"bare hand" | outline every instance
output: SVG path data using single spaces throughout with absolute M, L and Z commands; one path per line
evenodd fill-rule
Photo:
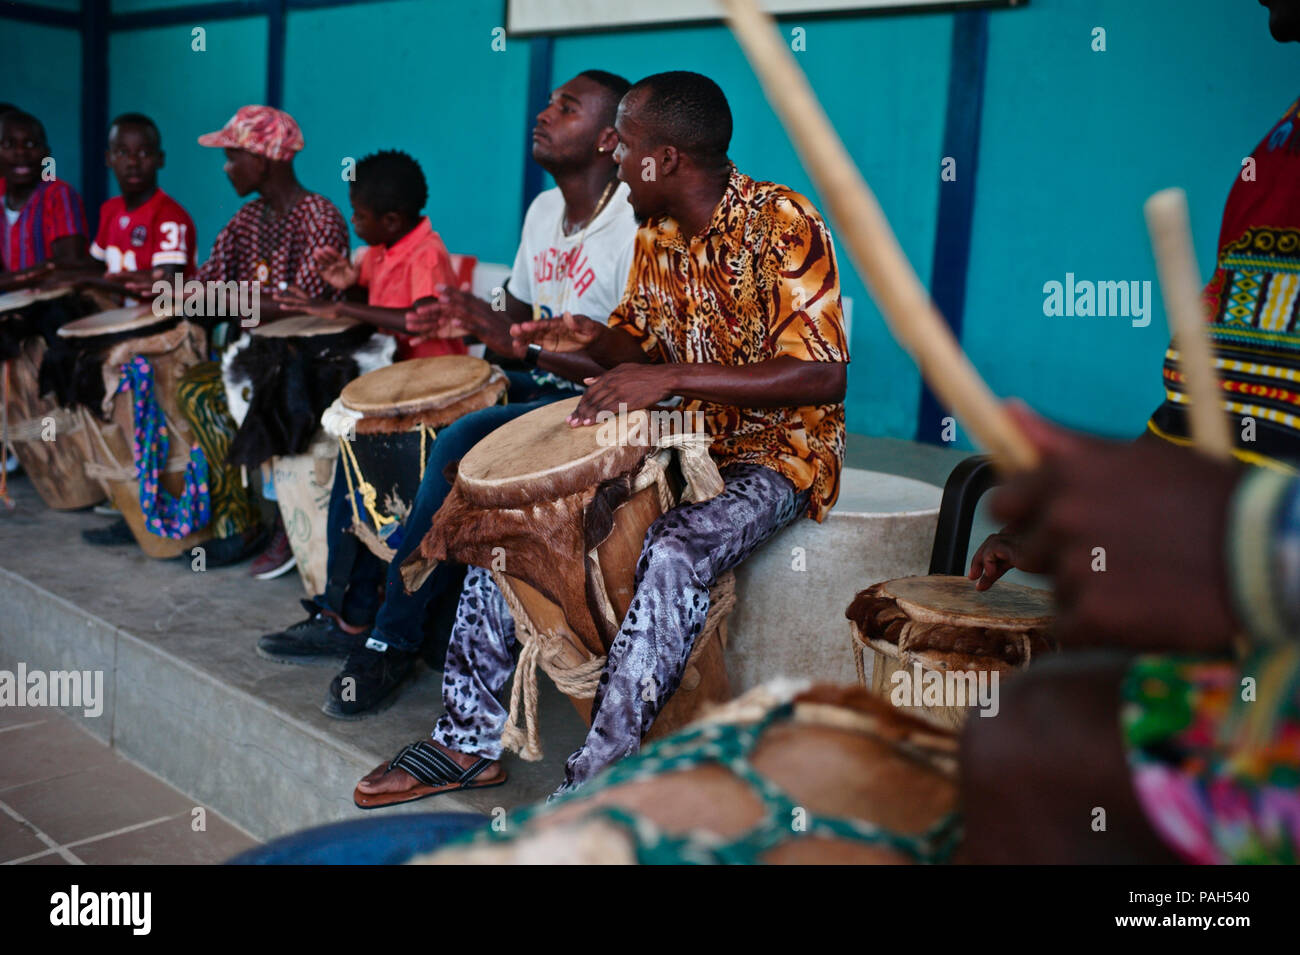
M 307 314 L 329 319 L 339 318 L 337 303 L 313 298 L 298 286 L 291 286 L 282 291 L 274 291 L 269 293 L 270 300 L 285 312 Z
M 1016 566 L 1023 569 L 1018 537 L 1009 533 L 1001 532 L 990 535 L 980 546 L 974 555 L 968 575 L 969 579 L 977 581 L 976 589 L 980 591 L 986 590 L 1009 570 Z
M 596 424 L 597 415 L 604 411 L 615 413 L 645 409 L 675 394 L 674 374 L 676 370 L 674 366 L 657 364 L 622 364 L 598 377 L 584 379 L 588 387 L 568 421 L 573 426 Z
M 480 306 L 490 309 L 488 303 L 455 289 L 440 287 L 436 298 L 423 299 L 415 303 L 415 307 L 406 313 L 406 329 L 408 333 L 425 338 L 455 338 L 478 334 L 478 327 L 481 322 Z
M 993 494 L 993 515 L 1022 530 L 1017 566 L 1039 569 L 1053 576 L 1058 609 L 1055 632 L 1063 646 L 1115 646 L 1144 651 L 1218 652 L 1228 649 L 1238 626 L 1231 607 L 1225 555 L 1226 512 L 1241 469 L 1162 442 L 1117 443 L 1082 436 L 1051 425 L 1020 405 L 1009 409 L 1042 455 L 1042 464 L 1032 472 L 1017 475 Z
M 331 247 L 322 246 L 313 250 L 312 256 L 318 272 L 325 281 L 333 287 L 340 290 L 347 290 L 357 283 L 360 272 L 343 253 Z
M 587 317 L 566 312 L 558 318 L 520 323 L 510 326 L 510 336 L 525 347 L 529 344 L 537 344 L 545 351 L 564 353 L 584 350 L 599 338 L 605 329 L 604 325 Z

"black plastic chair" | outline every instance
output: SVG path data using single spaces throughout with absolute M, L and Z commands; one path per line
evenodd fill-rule
M 965 576 L 968 570 L 967 555 L 975 512 L 982 495 L 996 484 L 998 476 L 991 459 L 988 455 L 974 455 L 963 460 L 951 472 L 944 486 L 929 570 L 929 575 L 940 574 Z

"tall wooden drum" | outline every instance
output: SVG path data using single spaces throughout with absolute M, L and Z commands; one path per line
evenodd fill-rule
M 65 325 L 58 333 L 79 351 L 80 389 L 79 411 L 90 435 L 91 459 L 86 472 L 104 482 L 114 505 L 118 508 L 143 551 L 152 558 L 171 558 L 186 552 L 212 535 L 206 526 L 174 538 L 150 532 L 142 505 L 141 482 L 137 475 L 136 404 L 131 388 L 118 392 L 124 367 L 139 355 L 152 366 L 153 398 L 165 420 L 168 442 L 167 458 L 158 475 L 158 487 L 175 497 L 182 495 L 195 437 L 177 402 L 177 390 L 185 371 L 204 360 L 206 336 L 200 327 L 173 316 L 156 316 L 151 305 L 146 304 L 103 312 Z
M 633 598 L 636 567 L 649 526 L 680 499 L 670 452 L 647 446 L 601 442 L 601 427 L 571 428 L 566 420 L 580 399 L 572 398 L 540 407 L 496 429 L 461 459 L 454 485 L 420 550 L 425 558 L 454 560 L 492 570 L 512 609 L 521 643 L 537 642 L 525 653 L 554 679 L 587 721 L 603 661 Z M 723 654 L 724 619 L 734 603 L 729 574 L 716 588 L 705 629 L 696 642 L 685 676 L 658 716 L 647 738 L 662 736 L 690 721 L 704 704 L 731 698 Z M 647 412 L 629 414 L 626 433 L 650 432 L 642 420 Z M 512 709 L 532 675 L 516 672 Z M 529 758 L 540 754 L 534 738 L 519 751 Z
M 441 356 L 404 361 L 362 376 L 349 383 L 321 421 L 327 431 L 339 439 L 342 466 L 353 506 L 354 532 L 380 559 L 391 560 L 400 540 L 401 527 L 414 502 L 438 430 L 465 415 L 503 401 L 509 384 L 501 370 L 483 360 L 466 356 Z
M 845 615 L 850 619 L 860 682 L 876 694 L 940 726 L 958 728 L 965 722 L 971 706 L 981 706 L 981 695 L 994 712 L 999 683 L 1030 664 L 1034 658 L 1057 648 L 1050 634 L 1054 606 L 1049 592 L 1004 581 L 981 593 L 966 577 L 934 575 L 902 578 L 879 583 L 859 593 Z
M 55 339 L 59 327 L 96 309 L 69 286 L 47 290 L 22 290 L 0 295 L 0 359 L 7 364 L 8 400 L 3 410 L 8 435 L 15 452 L 39 496 L 53 510 L 78 510 L 102 501 L 106 495 L 100 482 L 87 477 L 84 469 L 90 453 L 88 438 L 79 416 L 50 396 L 43 396 L 50 386 L 42 387 L 40 371 L 50 340 Z

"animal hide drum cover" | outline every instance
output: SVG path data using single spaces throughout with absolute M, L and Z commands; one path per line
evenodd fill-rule
M 426 559 L 453 561 L 491 569 L 499 547 L 509 556 L 509 574 L 526 582 L 568 613 L 570 626 L 588 644 L 610 645 L 614 637 L 601 612 L 588 555 L 612 531 L 614 510 L 631 496 L 634 470 L 573 494 L 541 500 L 522 507 L 482 508 L 466 500 L 459 484 L 454 483 L 444 504 L 435 515 L 431 529 L 420 544 L 419 553 Z M 571 612 L 585 606 L 586 615 Z
M 272 457 L 305 454 L 319 428 L 320 417 L 345 386 L 362 372 L 356 353 L 374 339 L 393 341 L 390 336 L 376 336 L 371 326 L 359 325 L 334 335 L 291 338 L 253 336 L 234 355 L 225 374 L 227 382 L 247 382 L 247 393 L 241 385 L 238 393 L 228 395 L 238 404 L 247 399 L 247 411 L 231 444 L 227 464 L 255 468 Z
M 99 310 L 90 299 L 80 295 L 65 295 L 57 298 L 37 301 L 12 312 L 0 313 L 0 361 L 9 361 L 19 356 L 24 340 L 38 336 L 43 338 L 48 349 L 53 349 L 62 341 L 57 334 L 58 327 Z

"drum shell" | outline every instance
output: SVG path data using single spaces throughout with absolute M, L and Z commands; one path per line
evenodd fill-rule
M 502 573 L 499 579 L 511 588 L 537 630 L 552 637 L 544 652 L 568 668 L 580 665 L 594 655 L 608 655 L 610 638 L 593 641 L 580 635 L 583 631 L 615 634 L 634 596 L 636 568 L 649 527 L 663 514 L 660 489 L 655 482 L 635 492 L 614 510 L 612 531 L 595 548 L 595 559 L 587 558 L 588 579 L 597 578 L 597 592 L 580 605 L 563 607 L 521 579 Z M 647 741 L 666 736 L 692 721 L 706 705 L 731 699 L 724 652 L 726 624 L 722 632 L 712 638 L 683 676 L 682 682 L 661 710 L 646 737 Z M 590 725 L 592 698 L 569 697 L 584 721 Z M 602 606 L 602 593 L 614 613 L 603 620 L 592 620 L 592 603 Z M 666 475 L 672 499 L 678 498 L 679 490 Z M 593 627 L 574 627 L 574 621 L 587 617 Z
M 354 434 L 348 440 L 350 456 L 354 456 L 362 477 L 375 489 L 377 506 L 385 515 L 404 520 L 413 505 L 423 478 L 421 448 L 427 458 L 437 437 L 437 431 L 466 415 L 499 403 L 506 394 L 509 381 L 497 371 L 479 389 L 447 406 L 393 417 L 365 416 L 356 421 Z M 360 540 L 377 556 L 386 561 L 392 558 L 392 552 L 366 528 L 358 528 Z
M 122 514 L 141 549 L 150 557 L 165 559 L 178 556 L 211 537 L 211 528 L 204 528 L 179 539 L 166 538 L 148 531 L 140 503 L 138 482 L 134 476 L 133 438 L 134 434 L 133 399 L 129 389 L 105 399 L 107 419 L 96 416 L 84 407 L 77 410 L 90 435 L 92 466 L 87 470 L 100 475 L 113 503 Z M 192 428 L 181 413 L 177 395 L 180 382 L 186 371 L 204 360 L 204 335 L 198 327 L 183 321 L 163 333 L 144 333 L 138 338 L 118 343 L 110 351 L 104 365 L 117 367 L 139 354 L 149 359 L 154 371 L 154 397 L 165 417 L 169 434 L 168 459 L 159 483 L 162 489 L 177 497 L 182 491 L 190 447 L 196 443 Z M 220 464 L 209 462 L 211 468 Z
M 978 592 L 968 579 L 943 575 L 929 575 L 885 581 L 860 592 L 848 610 L 860 684 L 887 701 L 902 686 L 907 712 L 944 729 L 960 729 L 969 716 L 970 706 L 918 702 L 932 673 L 947 680 L 946 673 L 971 674 L 991 688 L 995 673 L 998 685 L 1028 666 L 1034 656 L 1057 648 L 1050 635 L 1051 611 L 1049 593 L 1004 581 L 991 591 Z M 969 700 L 970 688 L 968 681 L 961 691 Z M 920 690 L 914 689 L 918 678 L 922 681 Z
M 316 436 L 307 453 L 273 458 L 272 465 L 278 506 L 291 547 L 297 562 L 297 568 L 308 598 L 324 593 L 328 552 L 328 512 L 332 486 L 338 458 L 338 446 L 336 441 L 321 433 Z
M 39 396 L 39 366 L 46 350 L 45 341 L 37 336 L 21 342 L 18 355 L 10 362 L 9 428 L 14 450 L 38 494 L 47 506 L 56 510 L 76 510 L 86 508 L 105 499 L 105 491 L 100 482 L 87 476 L 84 465 L 91 459 L 89 436 L 82 419 L 75 411 L 59 407 L 56 402 Z M 45 418 L 53 419 L 54 441 L 45 441 L 42 436 Z

